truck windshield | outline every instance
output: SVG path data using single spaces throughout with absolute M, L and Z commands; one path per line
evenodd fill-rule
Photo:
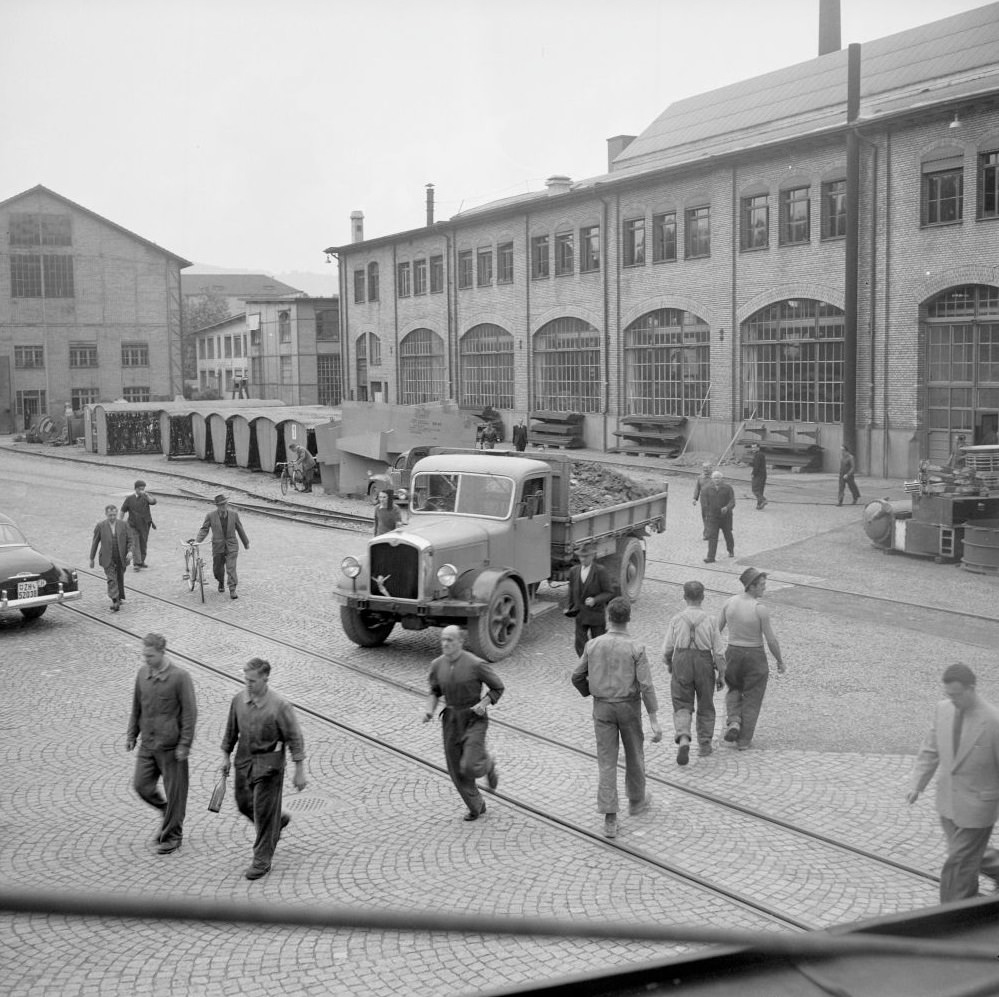
M 460 474 L 424 473 L 415 475 L 412 492 L 412 510 L 416 512 L 447 512 L 475 516 L 502 519 L 508 516 L 514 491 L 514 482 L 508 478 L 484 474 Z

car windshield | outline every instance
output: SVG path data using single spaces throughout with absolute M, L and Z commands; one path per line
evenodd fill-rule
M 424 473 L 415 475 L 412 492 L 412 509 L 417 512 L 443 512 L 502 519 L 508 516 L 514 491 L 513 479 L 487 474 L 462 474 Z
M 8 524 L 0 523 L 0 546 L 15 545 L 27 545 L 26 537 L 12 524 Z

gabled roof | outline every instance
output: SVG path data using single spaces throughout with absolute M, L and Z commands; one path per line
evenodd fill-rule
M 167 250 L 155 243 L 139 235 L 48 188 L 40 184 L 0 202 L 0 209 L 7 208 L 19 200 L 28 196 L 41 193 L 53 198 L 78 211 L 91 217 L 125 235 L 176 261 L 183 267 L 192 266 L 191 262 Z
M 218 333 L 223 327 L 235 324 L 245 324 L 246 320 L 246 312 L 240 312 L 207 326 L 201 327 L 195 330 L 191 330 L 192 334 L 200 335 L 204 333 Z
M 273 297 L 291 295 L 302 295 L 303 292 L 265 274 L 196 273 L 192 274 L 181 273 L 181 292 L 185 297 L 213 292 L 222 296 L 238 298 L 259 297 Z

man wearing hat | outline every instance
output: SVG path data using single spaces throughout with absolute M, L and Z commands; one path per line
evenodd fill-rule
M 702 470 L 696 481 L 693 496 L 693 504 L 697 505 L 700 501 L 703 529 L 703 538 L 707 540 L 707 522 L 710 503 L 710 493 L 713 467 L 710 461 L 704 461 L 702 465 Z
M 207 514 L 195 542 L 202 542 L 211 530 L 212 536 L 213 572 L 218 584 L 218 592 L 225 592 L 225 582 L 227 574 L 230 598 L 234 600 L 238 598 L 236 591 L 238 581 L 237 572 L 238 545 L 237 536 L 242 541 L 244 548 L 249 549 L 249 542 L 240 520 L 238 512 L 229 509 L 227 496 L 220 494 L 215 496 L 215 509 Z
M 726 732 L 723 739 L 730 744 L 735 743 L 739 750 L 747 750 L 751 745 L 769 678 L 769 669 L 764 640 L 775 658 L 779 675 L 785 672 L 780 647 L 772 627 L 768 608 L 760 602 L 766 587 L 766 573 L 751 567 L 742 572 L 739 579 L 745 591 L 732 597 L 724 605 L 718 621 L 718 630 L 723 633 L 728 627 L 728 644 L 725 655 L 726 659 L 725 679 L 728 690 L 726 696 Z
M 587 640 L 606 634 L 606 606 L 616 594 L 609 573 L 602 565 L 595 563 L 595 547 L 591 544 L 587 544 L 578 551 L 579 563 L 569 570 L 569 600 L 564 615 L 575 619 L 575 631 L 574 646 L 577 657 L 582 655 Z

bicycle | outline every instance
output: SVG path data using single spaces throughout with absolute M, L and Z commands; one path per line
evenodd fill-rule
M 287 495 L 290 485 L 296 492 L 304 492 L 306 484 L 303 474 L 297 465 L 292 464 L 290 472 L 288 462 L 282 462 L 275 465 L 281 468 L 280 485 L 282 495 Z
M 188 584 L 190 591 L 194 591 L 196 586 L 200 586 L 201 597 L 203 604 L 205 601 L 204 584 L 205 562 L 201 555 L 200 546 L 208 540 L 199 543 L 191 539 L 181 544 L 184 548 L 185 567 L 183 578 Z

